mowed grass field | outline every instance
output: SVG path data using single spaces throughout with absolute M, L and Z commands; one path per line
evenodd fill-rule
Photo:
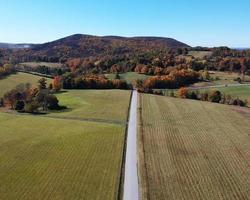
M 139 112 L 141 112 L 139 131 L 139 152 L 140 180 L 142 195 L 142 199 L 159 200 L 177 200 L 181 199 L 190 200 L 245 200 L 250 198 L 250 173 L 249 169 L 250 165 L 250 119 L 235 111 L 235 107 L 198 101 L 186 100 L 145 94 L 141 94 Z
M 8 91 L 15 88 L 18 85 L 22 83 L 29 83 L 34 86 L 37 86 L 38 84 L 38 80 L 42 78 L 42 77 L 25 73 L 18 72 L 18 73 L 10 75 L 4 78 L 0 79 L 0 97 L 1 97 Z M 49 83 L 53 80 L 50 79 L 47 79 L 47 83 Z
M 52 116 L 66 118 L 82 119 L 89 120 L 104 121 L 124 124 L 126 120 L 127 116 L 128 109 L 130 96 L 131 91 L 119 90 L 68 90 L 56 95 L 59 99 L 60 105 L 64 105 L 69 108 L 61 112 L 55 112 L 48 115 Z
M 50 199 L 66 200 L 95 199 L 99 200 L 108 199 L 117 199 L 120 180 L 125 135 L 126 121 L 130 95 L 130 91 L 114 90 L 68 90 L 61 93 L 57 94 L 60 104 L 68 107 L 67 109 L 59 112 L 55 112 L 45 115 L 38 115 L 7 113 L 0 112 L 0 199 L 27 200 L 39 199 L 43 200 Z M 0 88 L 9 90 L 21 83 L 29 82 L 35 85 L 40 77 L 28 74 L 20 73 L 10 76 L 4 79 L 0 80 Z
M 40 200 L 50 199 L 57 200 L 100 199 L 116 199 L 118 191 L 124 136 L 125 127 L 117 124 L 105 123 L 83 122 L 75 120 L 55 119 L 42 117 L 24 116 L 0 113 L 0 200 L 14 200 L 18 199 L 33 200 Z

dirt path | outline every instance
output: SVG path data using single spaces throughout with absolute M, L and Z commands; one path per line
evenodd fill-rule
M 133 91 L 132 100 L 131 98 L 130 115 L 128 127 L 127 144 L 126 150 L 125 171 L 123 200 L 138 200 L 139 198 L 138 180 L 137 165 L 137 138 L 136 134 L 137 130 L 137 91 Z

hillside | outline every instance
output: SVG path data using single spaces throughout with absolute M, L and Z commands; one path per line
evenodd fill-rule
M 14 49 L 12 52 L 12 56 L 17 62 L 24 61 L 32 61 L 37 60 L 38 57 L 44 61 L 49 60 L 53 62 L 57 62 L 60 60 L 66 60 L 69 58 L 79 58 L 98 57 L 108 55 L 117 55 L 132 54 L 136 52 L 141 53 L 151 51 L 156 51 L 168 49 L 173 48 L 182 48 L 189 47 L 188 45 L 171 38 L 151 37 L 132 37 L 132 38 L 113 36 L 107 36 L 101 37 L 88 35 L 76 34 L 61 39 L 46 43 L 42 44 L 32 45 L 32 47 L 27 49 Z
M 61 51 L 65 50 L 64 48 L 73 51 L 71 54 L 75 54 L 76 51 L 83 54 L 88 55 L 96 53 L 100 53 L 101 51 L 114 50 L 112 51 L 122 52 L 122 50 L 137 50 L 146 48 L 150 49 L 161 48 L 176 48 L 189 47 L 189 46 L 176 40 L 171 38 L 151 37 L 132 37 L 132 38 L 113 36 L 107 36 L 101 37 L 88 35 L 77 34 L 47 43 L 35 46 L 31 51 L 39 53 L 44 52 L 48 52 L 48 49 L 50 54 L 55 54 L 57 50 Z

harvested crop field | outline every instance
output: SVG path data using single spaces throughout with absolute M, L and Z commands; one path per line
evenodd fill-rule
M 140 158 L 139 162 L 140 170 L 140 182 L 142 194 L 142 199 L 159 200 L 163 199 L 174 200 L 182 199 L 189 200 L 203 199 L 206 200 L 245 200 L 250 198 L 250 139 L 250 121 L 238 112 L 232 110 L 232 106 L 223 105 L 204 102 L 171 98 L 144 94 L 141 97 L 139 112 L 141 113 L 139 131 L 140 129 L 139 139 L 140 149 L 139 154 Z

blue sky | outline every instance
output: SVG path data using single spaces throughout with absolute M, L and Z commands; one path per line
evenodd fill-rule
M 202 45 L 203 46 L 219 46 L 226 45 L 232 47 L 250 47 L 250 0 L 0 0 L 0 42 L 9 42 L 16 43 L 25 42 L 40 43 L 50 41 L 73 34 L 78 33 L 97 35 L 141 36 L 158 36 L 171 37 L 184 42 L 192 46 Z

